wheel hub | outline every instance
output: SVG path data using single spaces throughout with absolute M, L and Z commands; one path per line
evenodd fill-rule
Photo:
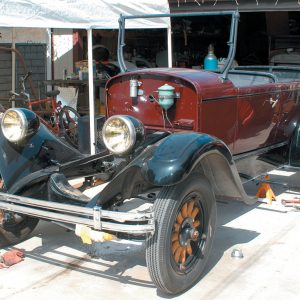
M 194 229 L 193 222 L 193 220 L 192 219 L 188 217 L 183 222 L 179 231 L 179 237 L 180 245 L 183 246 L 188 246 L 190 240 L 195 240 L 199 235 L 198 231 Z
M 174 259 L 176 263 L 180 264 L 180 269 L 184 269 L 184 266 L 188 258 L 195 254 L 193 250 L 192 243 L 199 243 L 199 226 L 202 225 L 199 217 L 200 209 L 196 204 L 196 201 L 193 199 L 184 204 L 179 211 L 174 225 L 171 239 L 172 243 L 172 254 Z

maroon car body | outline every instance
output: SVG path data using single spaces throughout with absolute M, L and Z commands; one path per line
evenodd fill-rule
M 280 82 L 280 77 L 275 83 L 271 78 L 257 72 L 245 74 L 241 71 L 230 74 L 228 80 L 224 81 L 220 79 L 220 75 L 212 72 L 187 69 L 145 69 L 115 77 L 107 84 L 107 115 L 112 116 L 117 114 L 130 115 L 137 118 L 149 129 L 161 131 L 165 130 L 174 132 L 185 131 L 191 131 L 210 134 L 219 138 L 228 146 L 232 154 L 236 155 L 289 141 L 299 117 L 300 107 L 300 82 L 292 77 L 287 78 L 289 72 L 284 73 L 281 68 L 281 74 L 285 75 Z M 171 124 L 164 121 L 162 108 L 157 101 L 152 101 L 151 96 L 157 97 L 157 89 L 164 84 L 172 85 L 180 96 L 175 100 L 175 104 L 167 111 Z M 139 88 L 142 93 L 136 100 L 129 96 L 130 78 L 137 78 L 141 84 Z

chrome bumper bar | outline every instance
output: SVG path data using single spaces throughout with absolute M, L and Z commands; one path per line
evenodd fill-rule
M 0 192 L 0 209 L 44 219 L 48 220 L 76 225 L 77 224 L 88 226 L 96 230 L 111 231 L 132 234 L 137 234 L 154 233 L 155 227 L 154 225 L 153 212 L 140 213 L 124 212 L 118 212 L 106 210 L 103 210 L 98 206 L 91 208 L 77 206 L 73 205 L 47 201 L 4 193 Z M 130 222 L 130 224 L 123 224 L 126 222 Z

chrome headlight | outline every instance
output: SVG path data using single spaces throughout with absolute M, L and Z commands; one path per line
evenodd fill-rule
M 22 140 L 26 137 L 36 132 L 39 126 L 39 120 L 35 113 L 27 109 L 19 108 L 13 108 L 7 110 L 4 114 L 1 121 L 1 129 L 5 137 L 8 141 L 16 143 Z
M 102 131 L 103 139 L 105 146 L 113 153 L 119 155 L 124 154 L 129 152 L 144 140 L 144 127 L 142 123 L 134 117 L 121 115 L 117 115 L 109 118 L 107 120 L 104 124 Z

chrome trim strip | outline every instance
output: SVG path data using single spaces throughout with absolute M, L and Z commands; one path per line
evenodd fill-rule
M 0 209 L 45 219 L 57 222 L 61 222 L 75 225 L 78 224 L 88 226 L 97 230 L 105 230 L 133 234 L 137 234 L 154 233 L 155 229 L 153 212 L 142 213 L 140 212 L 122 212 L 103 210 L 98 206 L 90 208 L 52 202 L 8 194 L 0 192 Z M 119 224 L 127 221 L 131 221 L 134 224 Z M 147 223 L 145 224 L 137 224 L 142 221 Z
M 235 162 L 237 161 L 251 156 L 264 154 L 265 153 L 271 150 L 282 147 L 287 145 L 289 143 L 286 141 L 277 144 L 265 147 L 260 149 L 254 150 L 247 152 L 246 152 L 239 154 L 233 155 L 233 159 Z
M 3 202 L 1 197 L 0 204 L 0 209 L 2 209 L 14 212 L 28 215 L 40 218 L 42 218 L 50 220 L 59 222 L 63 222 L 73 224 L 77 224 L 86 225 L 92 227 L 93 227 L 93 220 L 87 218 L 69 215 L 58 212 L 51 212 L 51 211 L 34 208 L 24 206 L 16 204 L 12 204 Z

